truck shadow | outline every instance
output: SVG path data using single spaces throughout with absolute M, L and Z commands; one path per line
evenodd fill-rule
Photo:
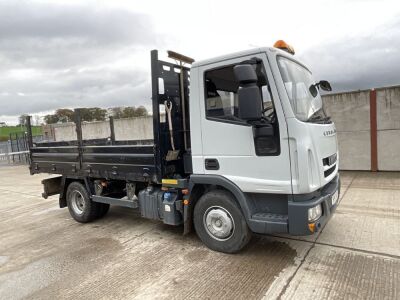
M 141 218 L 139 212 L 127 208 L 113 207 L 105 217 L 94 222 L 86 224 L 78 224 L 71 219 L 65 220 L 68 210 L 58 216 L 71 224 L 68 231 L 62 230 L 55 232 L 51 243 L 64 243 L 61 252 L 55 252 L 50 256 L 52 260 L 47 264 L 52 271 L 59 261 L 65 262 L 64 275 L 54 279 L 54 293 L 72 285 L 64 276 L 73 274 L 85 282 L 86 288 L 94 286 L 101 292 L 107 293 L 108 285 L 104 285 L 107 276 L 118 278 L 118 284 L 136 287 L 131 292 L 139 298 L 144 293 L 184 299 L 200 298 L 205 299 L 225 299 L 262 298 L 284 269 L 294 266 L 296 259 L 299 255 L 295 249 L 278 238 L 267 236 L 254 236 L 248 246 L 237 254 L 226 254 L 210 250 L 201 241 L 194 232 L 183 237 L 183 226 L 174 227 L 166 225 L 161 222 Z M 104 274 L 99 273 L 94 283 L 90 270 L 100 270 L 104 270 Z M 79 232 L 83 236 L 77 241 L 67 237 Z M 52 290 L 51 285 L 46 291 Z M 118 274 L 125 274 L 122 278 Z
M 161 239 L 165 238 L 174 240 L 185 243 L 185 244 L 203 248 L 207 251 L 215 252 L 204 246 L 193 228 L 192 232 L 184 236 L 183 233 L 183 225 L 177 226 L 172 226 L 164 224 L 160 221 L 141 218 L 139 211 L 121 207 L 112 207 L 107 215 L 102 219 L 95 222 L 98 224 L 105 222 L 105 223 L 114 222 L 120 223 L 120 226 L 130 226 L 141 225 L 148 226 L 152 233 Z M 249 244 L 241 251 L 235 255 L 257 256 L 260 255 L 277 255 L 280 257 L 287 257 L 287 258 L 296 256 L 296 250 L 292 249 L 287 243 L 281 241 L 281 239 L 271 236 L 263 236 L 254 234 Z M 221 254 L 225 256 L 230 254 Z

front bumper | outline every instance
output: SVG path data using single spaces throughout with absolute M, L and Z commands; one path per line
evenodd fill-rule
M 340 198 L 340 179 L 338 174 L 335 178 L 320 190 L 317 194 L 313 194 L 311 199 L 304 201 L 289 201 L 288 206 L 288 233 L 292 235 L 310 235 L 320 230 L 328 221 L 334 213 L 339 202 L 339 198 L 333 206 L 332 204 L 332 197 L 337 190 Z M 315 230 L 311 231 L 309 227 L 308 216 L 308 209 L 317 205 L 321 203 L 322 209 L 322 214 L 320 218 L 313 222 Z M 308 195 L 301 195 L 306 198 Z

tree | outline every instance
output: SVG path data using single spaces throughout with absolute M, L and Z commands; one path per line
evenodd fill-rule
M 136 107 L 132 106 L 134 107 L 115 107 L 110 110 L 112 110 L 112 114 L 115 119 L 124 118 L 128 118 L 141 117 L 148 116 L 148 112 L 146 108 L 143 106 Z
M 58 117 L 54 114 L 51 114 L 44 116 L 44 120 L 46 124 L 54 124 L 58 122 Z
M 106 109 L 103 109 L 95 107 L 90 109 L 92 115 L 92 119 L 95 121 L 105 121 L 107 112 Z
M 57 109 L 55 113 L 50 115 L 46 115 L 44 118 L 45 123 L 48 124 L 60 123 L 71 122 L 75 121 L 75 117 L 76 111 L 69 109 Z M 86 122 L 97 121 L 105 121 L 107 112 L 105 109 L 96 107 L 92 108 L 80 108 L 81 120 Z
M 47 115 L 43 118 L 46 124 L 62 123 L 69 122 L 75 122 L 75 117 L 76 111 L 69 109 L 62 108 L 64 109 L 57 109 L 54 114 Z M 96 107 L 90 108 L 79 108 L 81 119 L 83 121 L 89 122 L 96 121 L 105 121 L 106 119 L 107 111 L 108 110 Z M 123 114 L 122 108 L 114 108 L 118 114 L 120 118 Z
M 55 113 L 55 115 L 58 119 L 57 123 L 58 122 L 64 123 L 67 122 L 73 122 L 74 120 L 74 111 L 70 109 L 63 108 L 61 109 L 57 109 Z
M 119 107 L 113 107 L 115 108 L 111 108 L 111 112 L 112 116 L 116 119 L 119 119 L 123 117 L 123 108 Z
M 44 120 L 46 124 L 63 123 L 70 122 L 74 121 L 74 111 L 70 109 L 63 108 L 61 109 L 57 109 L 54 114 L 46 115 L 44 118 Z
M 33 118 L 36 126 L 39 126 L 40 124 L 40 116 L 38 115 L 34 115 Z
M 136 108 L 135 115 L 137 117 L 144 117 L 148 116 L 148 112 L 146 108 L 144 106 L 140 106 Z
M 26 121 L 26 117 L 28 116 L 27 114 L 23 114 L 19 116 L 19 125 L 23 126 L 24 124 L 25 126 Z
M 95 107 L 93 108 L 80 108 L 79 111 L 80 109 L 81 120 L 84 121 L 88 122 L 95 121 L 105 121 L 107 110 Z
M 135 117 L 135 107 L 125 107 L 123 110 L 123 115 L 122 113 L 123 118 L 130 118 Z

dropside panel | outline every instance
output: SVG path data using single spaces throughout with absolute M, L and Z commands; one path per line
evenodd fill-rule
M 31 148 L 31 174 L 42 173 L 61 174 L 65 176 L 119 179 L 130 181 L 156 181 L 156 176 L 154 150 L 154 145 L 130 145 L 120 141 L 120 145 L 102 145 L 98 142 L 85 141 L 87 145 L 83 145 L 81 149 L 77 146 L 76 141 L 69 143 L 73 145 L 67 146 L 68 142 L 60 142 L 58 147 L 57 142 L 49 143 L 42 143 L 34 144 Z

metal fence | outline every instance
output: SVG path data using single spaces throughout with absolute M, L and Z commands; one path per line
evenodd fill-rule
M 10 133 L 9 140 L 4 142 L 0 142 L 0 163 L 5 164 L 25 164 L 29 162 L 29 155 L 28 138 L 26 133 Z M 43 140 L 43 136 L 36 136 L 32 138 L 34 142 L 39 142 Z

